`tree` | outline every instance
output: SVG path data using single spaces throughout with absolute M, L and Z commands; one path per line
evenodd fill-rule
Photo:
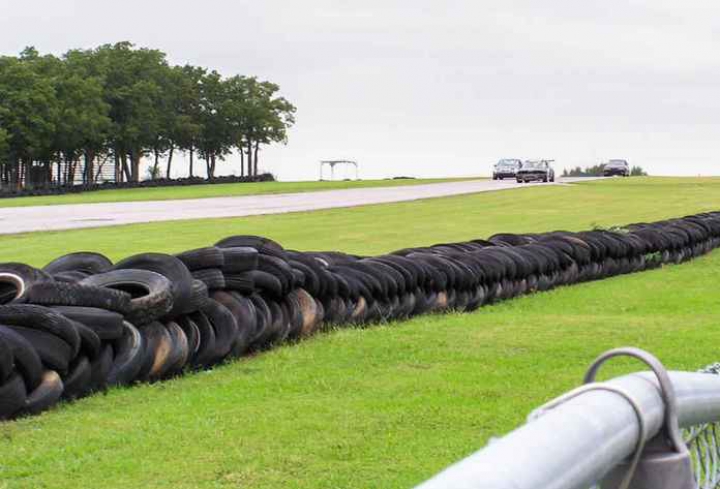
M 633 166 L 631 169 L 630 175 L 633 176 L 648 176 L 648 173 L 643 170 L 640 166 Z

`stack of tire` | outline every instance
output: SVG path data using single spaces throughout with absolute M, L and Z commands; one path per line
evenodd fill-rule
M 575 233 L 560 231 L 538 234 L 497 234 L 487 239 L 400 250 L 383 256 L 364 257 L 337 252 L 304 252 L 288 250 L 270 239 L 253 236 L 232 236 L 212 246 L 174 255 L 148 253 L 132 256 L 114 264 L 100 253 L 82 252 L 61 256 L 40 270 L 21 263 L 0 263 L 0 420 L 40 412 L 63 400 L 76 399 L 107 388 L 165 379 L 312 335 L 320 329 L 400 320 L 423 314 L 445 311 L 472 311 L 484 305 L 536 291 L 684 262 L 720 247 L 720 213 L 709 213 L 658 222 L 633 224 L 617 230 L 595 230 Z

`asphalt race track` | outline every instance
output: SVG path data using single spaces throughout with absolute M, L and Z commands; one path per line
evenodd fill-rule
M 519 184 L 513 181 L 478 180 L 397 187 L 362 188 L 299 193 L 178 200 L 85 204 L 0 208 L 0 234 L 10 234 L 39 231 L 46 231 L 107 226 L 151 222 L 208 218 L 237 217 L 305 211 L 388 203 L 475 193 L 525 188 L 536 185 L 561 185 L 589 179 L 567 178 L 552 184 Z

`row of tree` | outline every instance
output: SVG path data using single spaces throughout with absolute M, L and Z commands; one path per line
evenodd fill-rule
M 214 177 L 218 163 L 233 151 L 241 154 L 241 175 L 257 175 L 259 152 L 263 145 L 287 142 L 287 130 L 294 122 L 295 107 L 278 93 L 278 85 L 251 77 L 239 76 L 223 77 L 215 71 L 193 66 L 171 66 L 162 51 L 135 47 L 131 43 L 124 42 L 88 50 L 72 50 L 60 57 L 39 54 L 34 48 L 27 48 L 17 57 L 0 57 L 0 183 L 22 185 L 22 182 L 72 184 L 79 180 L 87 184 L 96 182 L 104 167 L 112 167 L 111 175 L 117 182 L 141 180 L 141 160 L 148 157 L 152 163 L 149 172 L 154 178 L 171 176 L 173 158 L 177 152 L 185 152 L 189 159 L 189 176 L 194 177 L 196 160 L 203 160 L 208 178 Z
M 602 176 L 605 164 L 599 164 L 597 165 L 589 166 L 584 168 L 578 167 L 563 170 L 563 177 L 583 177 Z M 632 166 L 630 172 L 630 176 L 647 176 L 647 173 L 639 166 Z

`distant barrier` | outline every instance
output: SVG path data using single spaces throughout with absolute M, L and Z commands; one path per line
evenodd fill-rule
M 272 174 L 267 173 L 255 176 L 219 176 L 212 179 L 204 179 L 199 177 L 172 179 L 158 179 L 135 182 L 106 182 L 94 184 L 82 184 L 64 185 L 46 184 L 20 188 L 12 185 L 0 185 L 0 198 L 12 198 L 28 196 L 61 195 L 66 194 L 105 190 L 122 189 L 167 187 L 218 184 L 264 182 L 276 181 Z

